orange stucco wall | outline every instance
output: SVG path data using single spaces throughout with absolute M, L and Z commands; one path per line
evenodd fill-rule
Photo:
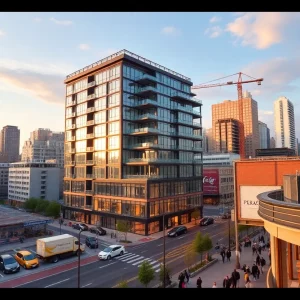
M 240 221 L 240 186 L 281 186 L 283 185 L 283 175 L 296 174 L 297 169 L 300 173 L 300 156 L 299 159 L 283 160 L 255 160 L 235 161 L 235 187 L 237 210 L 238 215 L 237 216 Z

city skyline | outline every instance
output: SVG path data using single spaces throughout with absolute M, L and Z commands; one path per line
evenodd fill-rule
M 7 125 L 15 125 L 21 129 L 20 146 L 35 128 L 50 128 L 54 131 L 64 131 L 64 106 L 65 96 L 63 79 L 70 73 L 100 59 L 120 50 L 125 49 L 147 58 L 191 78 L 194 85 L 209 81 L 241 71 L 255 78 L 264 77 L 261 87 L 251 84 L 243 86 L 243 90 L 249 90 L 258 104 L 259 120 L 267 124 L 270 129 L 271 136 L 274 136 L 274 118 L 273 103 L 279 96 L 285 96 L 294 104 L 296 125 L 299 118 L 297 99 L 299 92 L 298 82 L 300 76 L 299 59 L 297 55 L 297 40 L 289 28 L 295 25 L 300 16 L 300 13 L 286 13 L 275 12 L 271 13 L 0 13 L 0 44 L 2 51 L 0 74 L 0 101 L 2 113 L 0 127 Z M 203 102 L 203 127 L 211 128 L 211 105 L 223 102 L 228 99 L 237 100 L 236 86 L 226 87 L 196 90 L 197 95 Z M 107 30 L 97 39 L 96 31 L 103 26 Z M 116 21 L 108 28 L 104 26 L 112 17 Z M 191 41 L 194 47 L 186 47 Z M 21 27 L 14 24 L 23 23 Z M 224 47 L 228 51 L 221 52 Z

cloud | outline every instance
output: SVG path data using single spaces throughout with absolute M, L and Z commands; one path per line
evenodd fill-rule
M 81 50 L 89 50 L 90 48 L 91 47 L 87 44 L 83 44 L 85 43 L 81 44 L 77 47 Z
M 290 25 L 294 22 L 300 20 L 300 13 L 276 12 L 249 12 L 247 13 L 242 13 L 232 22 L 227 24 L 225 31 L 230 32 L 233 36 L 238 38 L 243 46 L 251 46 L 257 49 L 265 49 L 275 44 L 277 44 L 283 41 L 288 25 Z
M 36 17 L 33 19 L 35 23 L 36 21 L 38 23 L 42 21 L 42 18 L 38 17 Z
M 48 19 L 58 25 L 61 25 L 68 26 L 73 24 L 73 21 L 67 20 L 58 20 L 54 18 L 52 18 Z
M 12 86 L 17 91 L 24 91 L 29 94 L 38 99 L 49 103 L 64 104 L 64 96 L 65 90 L 63 81 L 66 75 L 76 68 L 64 65 L 58 65 L 41 63 L 37 64 L 25 63 L 13 60 L 0 59 L 0 79 L 4 84 Z
M 5 35 L 6 33 L 4 31 L 0 30 L 0 37 Z
M 173 26 L 168 26 L 164 27 L 161 31 L 162 34 L 170 36 L 177 36 L 181 34 L 181 31 L 180 30 Z
M 210 38 L 214 38 L 218 37 L 222 34 L 223 30 L 220 26 L 215 26 L 208 28 L 205 30 L 205 34 L 208 35 L 209 35 Z
M 213 17 L 208 21 L 211 23 L 216 23 L 221 21 L 223 19 L 220 17 L 215 16 Z

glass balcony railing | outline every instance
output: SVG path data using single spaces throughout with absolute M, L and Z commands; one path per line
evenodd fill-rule
M 140 144 L 135 144 L 130 147 L 131 148 L 158 148 L 159 146 L 158 144 L 150 143 L 138 143 Z
M 90 178 L 91 179 L 95 178 L 95 175 L 93 174 L 86 174 L 86 178 Z
M 75 147 L 74 149 L 73 147 L 71 150 L 70 148 L 70 153 L 75 153 L 76 151 Z
M 87 134 L 86 137 L 87 139 L 94 138 L 94 133 L 89 133 L 91 134 Z
M 67 166 L 71 165 L 71 166 L 75 165 L 75 161 L 65 161 L 65 165 Z
M 91 205 L 86 205 L 85 204 L 84 209 L 88 210 L 92 210 L 93 208 L 93 206 Z
M 134 107 L 142 106 L 151 105 L 156 106 L 158 105 L 157 101 L 156 101 L 149 99 L 143 99 L 145 100 L 136 101 L 134 105 Z
M 72 101 L 66 104 L 66 107 L 68 107 L 76 105 L 76 101 L 74 101 L 76 100 Z
M 94 160 L 87 160 L 86 163 L 88 165 L 93 165 L 94 164 Z
M 135 175 L 128 175 L 124 176 L 124 178 L 129 179 L 149 179 L 147 178 L 155 179 L 159 179 L 164 177 L 156 174 L 149 175 L 137 174 Z
M 149 81 L 156 82 L 159 80 L 156 77 L 148 74 L 142 74 L 144 75 L 135 78 L 135 81 L 138 82 L 145 82 Z
M 94 81 L 87 84 L 88 89 L 90 87 L 91 87 L 95 86 L 96 82 Z
M 152 86 L 144 86 L 146 87 L 142 87 L 135 90 L 135 94 L 141 94 L 149 92 L 152 92 L 157 93 L 157 88 Z
M 91 152 L 94 151 L 94 147 L 87 147 L 86 150 L 87 152 Z
M 197 122 L 193 121 L 193 126 L 201 127 L 201 126 L 200 122 Z
M 135 120 L 151 119 L 153 119 L 157 120 L 158 118 L 158 116 L 153 114 L 147 113 L 145 114 L 136 116 L 134 119 Z
M 170 159 L 154 158 L 131 158 L 126 161 L 128 162 L 150 162 L 167 163 L 178 163 L 181 161 L 178 159 Z
M 90 120 L 86 122 L 86 124 L 87 126 L 94 125 L 94 120 Z
M 89 195 L 93 194 L 93 190 L 86 190 L 85 193 L 87 194 L 91 194 Z
M 76 128 L 76 124 L 70 124 L 72 125 L 67 125 L 66 127 L 67 131 L 69 129 L 75 129 Z
M 87 100 L 90 100 L 96 97 L 96 94 L 92 94 L 87 96 Z

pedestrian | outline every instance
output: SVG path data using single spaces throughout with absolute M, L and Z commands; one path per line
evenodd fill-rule
M 261 254 L 262 248 L 260 244 L 258 247 L 258 252 L 260 256 Z
M 252 272 L 253 280 L 256 281 L 256 278 L 259 277 L 258 270 L 259 272 L 257 265 L 254 263 L 252 267 Z
M 253 256 L 257 253 L 256 246 L 253 242 L 252 249 L 252 254 Z
M 231 253 L 230 249 L 228 249 L 226 253 L 227 258 L 227 262 L 228 260 L 230 263 Z
M 186 279 L 186 283 L 190 282 L 189 281 L 190 275 L 188 271 L 186 270 L 185 269 L 184 274 Z
M 266 262 L 264 258 L 262 256 L 260 260 L 260 267 L 262 275 L 263 273 L 263 267 L 265 266 Z
M 217 288 L 216 282 L 214 282 L 212 288 Z
M 248 272 L 245 272 L 244 274 L 244 278 L 245 286 L 246 288 L 250 288 L 251 281 L 250 280 Z
M 220 253 L 220 254 L 222 258 L 223 264 L 225 261 L 225 251 L 223 248 Z
M 184 282 L 185 276 L 185 275 L 181 272 L 178 277 L 179 282 L 179 286 L 177 287 L 182 288 L 182 282 Z
M 260 257 L 258 253 L 255 261 L 257 266 L 260 266 Z
M 269 259 L 269 263 L 271 266 L 271 253 L 270 248 L 268 253 Z
M 228 288 L 229 280 L 229 276 L 228 275 L 224 277 L 223 282 L 223 288 Z M 230 285 L 229 286 L 230 288 Z
M 239 288 L 239 284 L 240 274 L 235 268 L 234 271 L 232 273 L 232 288 L 236 288 L 238 286 Z
M 200 276 L 197 280 L 196 285 L 197 283 L 197 288 L 202 288 L 202 280 Z

